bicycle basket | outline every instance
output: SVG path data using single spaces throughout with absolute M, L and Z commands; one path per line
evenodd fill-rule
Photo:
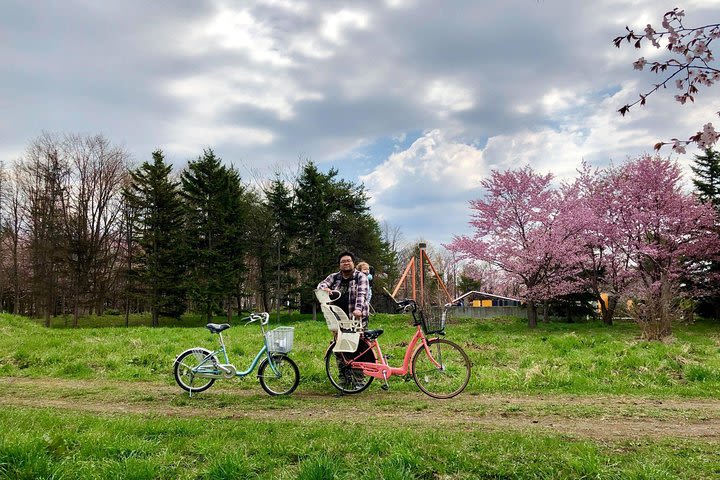
M 291 351 L 293 345 L 294 333 L 294 327 L 279 327 L 266 333 L 266 341 L 268 349 L 271 353 L 287 353 Z
M 438 307 L 426 307 L 419 311 L 418 314 L 423 331 L 426 335 L 444 333 L 446 315 L 442 308 Z

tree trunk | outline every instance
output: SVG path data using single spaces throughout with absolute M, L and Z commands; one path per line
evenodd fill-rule
M 608 295 L 608 300 L 607 305 L 603 300 L 599 293 L 595 295 L 600 307 L 601 319 L 605 325 L 613 325 L 613 321 L 614 313 L 616 309 L 618 301 L 618 297 L 614 295 Z
M 544 302 L 543 303 L 543 323 L 549 323 L 549 313 L 548 302 L 546 301 Z
M 534 301 L 531 300 L 527 302 L 528 322 L 528 327 L 533 328 L 537 328 L 537 307 Z
M 155 328 L 159 326 L 159 316 L 158 309 L 155 305 L 151 308 L 152 326 Z
M 77 293 L 74 295 L 73 314 L 73 328 L 77 328 L 78 324 L 79 312 L 79 296 Z
M 654 292 L 650 290 L 645 294 L 644 305 L 639 305 L 636 309 L 635 316 L 643 331 L 642 337 L 647 340 L 661 340 L 672 334 L 672 319 L 674 312 L 672 306 L 673 289 L 671 284 L 663 273 L 660 278 L 660 288 L 659 292 Z

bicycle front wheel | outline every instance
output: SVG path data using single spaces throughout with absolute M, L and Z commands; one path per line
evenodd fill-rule
M 332 385 L 342 393 L 351 394 L 359 393 L 368 388 L 374 379 L 374 377 L 364 374 L 362 369 L 354 369 L 350 368 L 349 363 L 358 353 L 335 353 L 332 351 L 335 345 L 334 341 L 328 350 L 325 359 L 325 366 L 327 375 Z M 373 350 L 369 350 L 356 360 L 375 363 L 376 359 Z M 362 340 L 360 348 L 367 348 L 367 344 Z
M 294 361 L 284 354 L 274 353 L 272 356 L 272 361 L 275 368 L 274 371 L 267 358 L 263 360 L 258 369 L 258 378 L 261 386 L 270 396 L 283 395 L 287 395 L 293 392 L 299 384 L 299 370 Z
M 459 345 L 445 339 L 436 338 L 428 341 L 430 356 L 422 346 L 417 349 L 412 360 L 413 377 L 420 390 L 431 397 L 443 399 L 454 397 L 463 391 L 469 382 L 471 371 L 471 363 L 467 355 Z
M 213 378 L 204 377 L 194 371 L 212 352 L 203 348 L 196 348 L 184 352 L 175 360 L 174 367 L 174 376 L 177 383 L 182 389 L 192 393 L 204 391 L 211 387 L 216 380 Z

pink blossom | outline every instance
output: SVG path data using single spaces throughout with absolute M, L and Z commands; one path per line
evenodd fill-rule
M 700 41 L 696 43 L 694 50 L 694 51 L 697 56 L 702 56 L 707 50 L 707 46 L 705 42 L 701 41 Z
M 703 148 L 709 147 L 716 143 L 720 137 L 720 135 L 716 132 L 712 123 L 708 123 L 704 125 L 702 135 L 701 133 L 700 138 L 698 141 L 698 147 Z
M 647 62 L 644 58 L 645 57 L 640 57 L 638 60 L 633 63 L 634 69 L 637 70 L 643 70 L 644 66 L 648 63 Z
M 673 143 L 672 150 L 679 154 L 683 154 L 687 152 L 685 147 L 679 140 L 675 139 Z
M 646 28 L 644 30 L 646 38 L 650 39 L 648 40 L 653 40 L 656 32 L 650 24 L 647 24 Z

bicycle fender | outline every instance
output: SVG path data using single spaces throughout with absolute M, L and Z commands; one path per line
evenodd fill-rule
M 182 356 L 187 353 L 194 352 L 192 353 L 196 352 L 201 353 L 206 356 L 211 353 L 212 353 L 212 351 L 204 347 L 192 347 L 182 352 L 176 356 L 176 360 L 181 356 Z

